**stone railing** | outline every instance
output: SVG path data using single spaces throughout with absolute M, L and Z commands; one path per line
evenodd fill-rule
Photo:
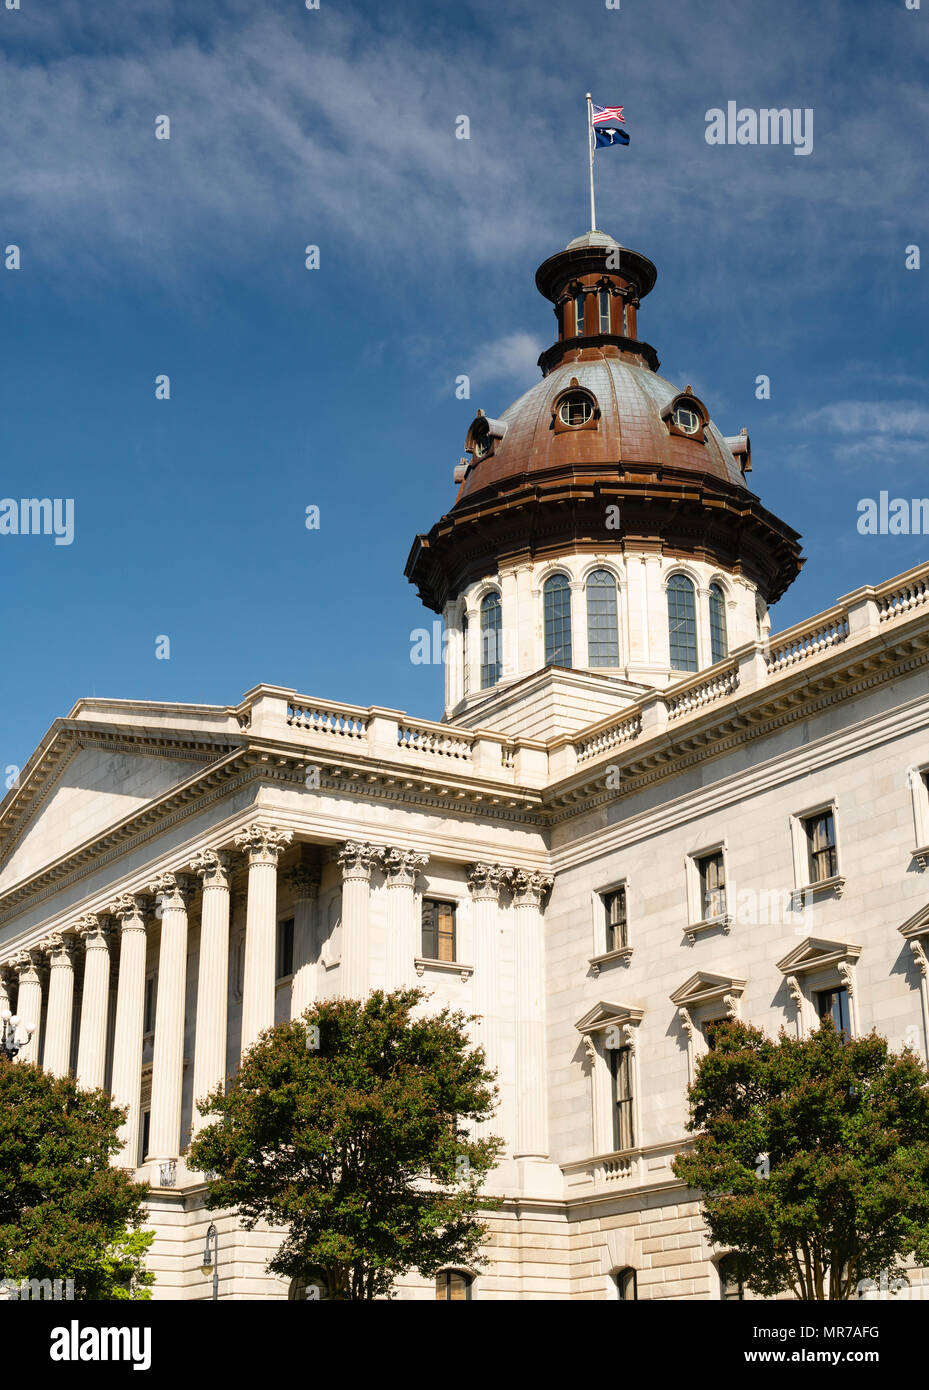
M 288 703 L 287 724 L 294 727 L 337 738 L 364 740 L 368 726 L 368 711 L 359 707 L 327 705 Z
M 686 683 L 676 685 L 666 699 L 667 716 L 669 722 L 705 708 L 730 695 L 738 688 L 739 682 L 738 662 L 730 657 L 728 665 L 714 667 L 711 674 L 696 676 Z
M 908 615 L 914 611 L 929 604 L 929 575 L 922 573 L 911 581 L 894 587 L 886 592 L 879 592 L 877 598 L 879 621 L 883 623 Z
M 575 742 L 574 747 L 578 763 L 597 757 L 637 738 L 641 734 L 642 722 L 641 712 L 637 711 L 627 717 L 622 718 L 599 730 L 592 735 Z
M 423 723 L 410 724 L 404 721 L 398 724 L 397 743 L 401 749 L 464 761 L 471 761 L 474 735 L 463 731 L 457 731 L 441 724 Z
M 800 625 L 770 640 L 765 659 L 770 674 L 776 674 L 809 660 L 845 642 L 849 634 L 848 615 L 838 611 L 835 616 L 831 616 L 824 622 L 820 620 L 813 627 L 809 624 Z

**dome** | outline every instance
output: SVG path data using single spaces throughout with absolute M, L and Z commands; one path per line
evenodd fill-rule
M 455 506 L 489 489 L 505 488 L 508 484 L 552 477 L 566 469 L 581 469 L 616 480 L 625 465 L 645 465 L 711 476 L 747 493 L 741 467 L 716 426 L 708 421 L 701 440 L 671 432 L 661 413 L 683 393 L 660 375 L 618 356 L 563 362 L 504 411 L 498 419 L 507 427 L 489 456 L 477 459 L 469 469 L 457 497 Z M 599 410 L 598 428 L 557 432 L 553 427 L 554 403 L 574 386 L 590 394 Z
M 535 275 L 537 288 L 553 304 L 558 326 L 558 340 L 539 357 L 542 379 L 500 414 L 478 411 L 464 442 L 469 456 L 454 470 L 459 489 L 451 510 L 413 544 L 405 572 L 426 604 L 437 612 L 471 584 L 508 566 L 584 551 L 613 550 L 702 560 L 746 579 L 768 604 L 775 602 L 799 572 L 802 562 L 797 532 L 767 510 L 745 482 L 752 465 L 748 435 L 723 436 L 690 386 L 680 390 L 660 375 L 656 350 L 637 336 L 641 300 L 654 288 L 658 273 L 651 260 L 596 229 L 583 234 L 542 263 Z

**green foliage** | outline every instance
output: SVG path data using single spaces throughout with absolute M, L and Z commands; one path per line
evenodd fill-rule
M 445 1264 L 477 1264 L 485 1228 L 475 1214 L 495 1204 L 478 1194 L 503 1145 L 497 1138 L 471 1139 L 459 1122 L 488 1120 L 497 1096 L 482 1050 L 470 1047 L 465 1015 L 445 1009 L 429 1016 L 413 1015 L 425 992 L 415 989 L 373 993 L 364 1003 L 346 999 L 320 1001 L 298 1019 L 266 1031 L 247 1054 L 229 1093 L 214 1092 L 200 1107 L 202 1114 L 219 1117 L 199 1133 L 188 1154 L 189 1166 L 211 1174 L 209 1207 L 237 1207 L 247 1230 L 261 1219 L 288 1231 L 283 1245 L 267 1267 L 281 1276 L 312 1278 L 315 1269 L 324 1270 L 331 1297 L 360 1300 L 387 1294 L 397 1275 L 414 1268 L 427 1278 Z
M 142 1260 L 152 1236 L 138 1230 L 144 1216 L 142 1204 L 147 1190 L 110 1161 L 121 1150 L 117 1132 L 125 1116 L 102 1091 L 82 1092 L 71 1078 L 55 1078 L 34 1065 L 0 1059 L 0 1277 L 15 1281 L 73 1279 L 76 1299 L 149 1298 L 147 1288 L 153 1277 L 142 1272 Z
M 705 1217 L 714 1244 L 734 1249 L 739 1275 L 751 1290 L 766 1296 L 789 1290 L 802 1300 L 854 1298 L 859 1281 L 875 1278 L 909 1256 L 929 1264 L 929 1069 L 913 1053 L 889 1054 L 887 1040 L 876 1034 L 844 1041 L 827 1019 L 819 1030 L 801 1041 L 782 1032 L 776 1042 L 740 1021 L 716 1028 L 714 1049 L 700 1059 L 690 1094 L 690 1131 L 697 1131 L 694 1149 L 675 1158 L 673 1171 L 693 1188 L 703 1189 Z

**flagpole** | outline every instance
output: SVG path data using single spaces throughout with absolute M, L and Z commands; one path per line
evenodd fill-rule
M 594 140 L 592 118 L 592 98 L 589 91 L 586 95 L 587 107 L 589 163 L 590 209 L 591 232 L 596 231 L 595 195 L 594 190 Z

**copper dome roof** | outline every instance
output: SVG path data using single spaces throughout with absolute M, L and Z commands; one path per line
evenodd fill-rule
M 660 412 L 682 393 L 667 380 L 633 361 L 598 354 L 597 359 L 564 361 L 498 416 L 507 427 L 504 436 L 495 440 L 492 454 L 474 462 L 461 486 L 454 506 L 508 480 L 533 481 L 572 468 L 611 465 L 614 471 L 622 464 L 649 464 L 715 477 L 747 492 L 740 466 L 716 425 L 708 423 L 702 441 L 671 433 Z M 601 411 L 597 429 L 556 432 L 552 427 L 554 401 L 574 383 L 592 395 Z
M 777 600 L 802 566 L 798 533 L 766 509 L 744 481 L 751 464 L 747 434 L 726 440 L 688 386 L 683 393 L 659 375 L 656 350 L 638 337 L 638 308 L 658 278 L 653 262 L 598 231 L 580 236 L 538 268 L 536 286 L 555 305 L 559 340 L 538 359 L 544 378 L 495 419 L 478 412 L 465 445 L 471 456 L 455 473 L 461 484 L 452 509 L 413 545 L 405 571 L 427 605 L 438 613 L 469 584 L 500 571 L 500 565 L 579 551 L 632 550 L 702 558 L 753 581 L 769 604 Z M 566 392 L 584 394 L 589 418 L 563 417 L 560 408 Z M 609 530 L 608 512 L 621 514 L 621 525 Z

